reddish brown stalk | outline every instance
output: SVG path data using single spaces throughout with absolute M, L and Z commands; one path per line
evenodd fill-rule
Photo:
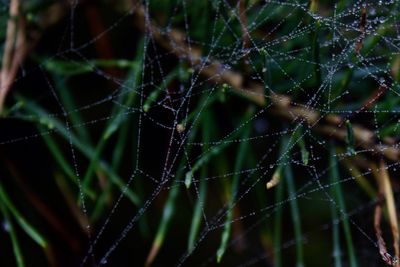
M 358 114 L 368 109 L 383 95 L 387 92 L 388 87 L 389 86 L 385 84 L 381 84 L 378 89 L 374 91 L 372 95 L 366 100 L 365 100 L 360 109 L 353 114 Z
M 57 267 L 61 266 L 58 261 L 52 246 L 49 244 L 45 249 L 45 254 L 50 267 Z
M 379 190 L 379 200 L 375 209 L 374 224 L 375 231 L 376 233 L 379 251 L 383 261 L 387 264 L 391 266 L 399 267 L 399 234 L 396 209 L 393 193 L 389 176 L 385 162 L 382 159 L 380 162 L 379 168 L 374 164 L 372 165 L 372 169 L 375 177 L 377 181 Z M 387 208 L 388 216 L 390 227 L 392 233 L 393 241 L 393 247 L 395 255 L 394 257 L 387 252 L 386 245 L 383 238 L 381 228 L 382 206 L 382 202 L 383 198 L 385 200 Z
M 74 195 L 71 191 L 61 174 L 57 173 L 55 175 L 55 179 L 56 183 L 66 202 L 71 212 L 74 216 L 83 231 L 83 232 L 87 233 L 88 231 L 87 226 L 88 224 L 89 226 L 87 217 L 85 215 L 79 208 L 76 204 L 76 200 Z
M 365 39 L 366 21 L 366 6 L 364 6 L 363 8 L 362 6 L 361 13 L 360 25 L 359 27 L 360 35 L 355 46 L 355 51 L 358 55 L 359 54 L 361 49 L 362 49 L 363 43 L 364 37 Z
M 273 242 L 271 239 L 271 235 L 266 232 L 263 232 L 260 236 L 260 242 L 265 252 L 265 255 L 267 255 L 267 257 L 265 257 L 265 262 L 267 266 L 273 266 L 275 254 L 274 251 Z
M 400 56 L 398 55 L 396 56 L 395 56 L 392 64 L 391 71 L 391 75 L 392 75 L 394 80 L 397 81 L 399 81 L 400 77 Z
M 0 73 L 0 113 L 3 111 L 6 98 L 10 90 L 18 72 L 18 71 L 29 51 L 34 48 L 42 33 L 38 31 L 29 31 L 29 42 L 27 41 L 26 22 L 25 17 L 19 15 L 20 4 L 19 0 L 10 0 L 9 19 L 7 24 L 6 37 L 4 47 L 1 70 Z M 62 1 L 54 4 L 45 11 L 41 13 L 36 22 L 38 27 L 37 28 L 45 29 L 56 23 L 66 14 L 66 10 L 65 6 L 67 1 Z
M 381 201 L 378 201 L 375 208 L 374 219 L 374 226 L 378 244 L 379 252 L 383 261 L 387 264 L 391 266 L 392 264 L 392 257 L 387 251 L 386 245 L 382 235 L 381 226 L 382 209 L 382 205 Z M 380 197 L 384 197 L 381 194 Z
M 246 236 L 244 232 L 244 226 L 242 221 L 240 220 L 239 220 L 232 224 L 232 238 L 233 240 L 237 240 L 237 242 L 235 242 L 233 247 L 236 252 L 240 254 L 244 251 L 247 246 L 246 245 L 246 240 L 245 238 Z M 233 209 L 234 218 L 239 218 L 241 217 L 240 210 L 238 206 L 235 206 Z
M 100 170 L 96 170 L 96 175 L 97 175 L 100 187 L 103 192 L 108 192 L 107 197 L 105 201 L 107 205 L 111 206 L 113 202 L 112 192 L 110 192 L 110 190 L 111 186 L 110 181 L 104 173 Z
M 12 80 L 10 76 L 11 65 L 16 61 L 13 60 L 15 51 L 15 41 L 17 37 L 17 26 L 19 10 L 19 0 L 11 0 L 10 4 L 9 13 L 9 19 L 7 23 L 6 38 L 4 48 L 0 78 L 0 112 L 2 111 L 6 95 L 9 90 L 11 86 Z
M 74 251 L 80 251 L 80 245 L 76 236 L 66 228 L 59 218 L 36 193 L 32 191 L 26 183 L 20 178 L 20 174 L 10 161 L 6 161 L 7 165 L 9 166 L 9 170 L 18 186 L 19 186 L 24 194 L 24 196 L 28 199 L 30 204 L 38 211 L 38 213 L 42 215 L 53 229 L 58 233 L 61 238 L 67 242 Z
M 87 20 L 88 25 L 90 30 L 93 37 L 99 36 L 106 31 L 106 27 L 104 27 L 98 8 L 93 4 L 88 4 L 85 9 Z M 107 34 L 96 40 L 95 45 L 96 51 L 100 58 L 105 60 L 109 60 L 114 59 L 114 56 L 111 44 Z M 109 67 L 104 70 L 113 77 L 119 77 L 121 73 L 117 69 L 112 67 Z

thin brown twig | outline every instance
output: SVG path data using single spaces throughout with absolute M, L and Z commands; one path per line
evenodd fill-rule
M 13 163 L 7 160 L 3 159 L 6 164 L 8 165 L 8 169 L 16 183 L 22 191 L 24 195 L 32 206 L 37 210 L 39 214 L 43 216 L 49 224 L 59 235 L 62 239 L 68 243 L 71 248 L 75 251 L 79 251 L 81 247 L 78 241 L 77 236 L 64 226 L 62 222 L 59 218 L 47 204 L 45 201 L 44 201 L 33 191 L 31 189 L 22 178 L 21 174 L 13 164 Z
M 11 85 L 10 75 L 10 70 L 12 65 L 14 61 L 13 59 L 15 51 L 15 42 L 17 34 L 17 25 L 19 10 L 19 0 L 11 0 L 10 4 L 9 13 L 9 19 L 7 23 L 6 38 L 4 47 L 4 51 L 2 61 L 2 66 L 0 76 L 0 113 L 3 108 L 4 103 L 6 95 L 9 90 Z
M 88 223 L 88 219 L 82 211 L 76 204 L 76 201 L 74 195 L 71 191 L 64 179 L 61 173 L 55 173 L 55 180 L 60 192 L 61 192 L 65 200 L 67 205 L 83 232 L 87 233 L 88 229 L 87 228 Z
M 365 40 L 366 22 L 366 17 L 367 11 L 365 5 L 363 8 L 362 6 L 361 12 L 360 25 L 359 27 L 360 35 L 356 43 L 355 50 L 357 54 L 359 54 L 361 49 L 362 49 L 363 43 L 364 38 Z
M 374 226 L 376 234 L 378 244 L 379 252 L 381 256 L 383 261 L 387 264 L 391 266 L 399 267 L 399 232 L 398 228 L 396 208 L 393 193 L 389 176 L 386 164 L 382 158 L 379 165 L 379 169 L 374 163 L 372 166 L 373 173 L 377 181 L 379 192 L 378 196 L 379 200 L 377 204 L 375 209 L 374 222 Z M 387 208 L 389 222 L 393 240 L 394 257 L 387 252 L 386 245 L 383 238 L 381 228 L 382 206 L 383 199 L 385 200 Z
M 1 68 L 0 73 L 0 113 L 3 111 L 6 98 L 11 89 L 13 83 L 17 75 L 19 69 L 24 61 L 30 50 L 32 50 L 40 39 L 43 30 L 60 21 L 66 14 L 66 6 L 68 1 L 66 0 L 55 3 L 39 14 L 36 24 L 37 28 L 42 30 L 30 30 L 29 33 L 26 31 L 27 25 L 25 17 L 19 14 L 20 4 L 19 0 L 10 0 L 9 19 L 7 23 L 6 37 L 5 42 Z M 28 42 L 27 38 L 29 34 L 30 40 Z
M 99 35 L 107 31 L 103 23 L 101 15 L 97 6 L 93 3 L 88 3 L 85 8 L 86 16 L 88 25 L 92 35 L 94 37 Z M 108 34 L 107 34 L 97 40 L 94 45 L 95 45 L 96 51 L 99 57 L 100 58 L 106 60 L 110 60 L 114 58 L 114 54 L 110 40 Z M 120 70 L 114 67 L 108 67 L 104 69 L 108 74 L 114 77 L 120 77 L 121 75 Z
M 381 225 L 382 209 L 382 205 L 381 201 L 378 201 L 375 208 L 374 217 L 374 226 L 378 244 L 379 252 L 383 261 L 388 265 L 392 265 L 392 257 L 387 251 L 386 245 L 382 234 Z M 380 198 L 384 196 L 380 194 Z

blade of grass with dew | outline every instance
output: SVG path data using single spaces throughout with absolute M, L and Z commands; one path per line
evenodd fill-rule
M 399 238 L 398 219 L 396 209 L 396 204 L 390 179 L 386 164 L 382 158 L 379 164 L 379 168 L 375 168 L 375 170 L 379 170 L 377 178 L 379 179 L 380 186 L 385 198 L 386 203 L 389 222 L 392 234 L 393 242 L 393 247 L 395 254 L 395 256 L 398 260 L 400 251 L 399 248 Z
M 298 127 L 298 128 L 293 135 L 293 139 L 298 140 L 297 143 L 298 146 L 300 150 L 301 154 L 302 161 L 304 165 L 308 165 L 309 159 L 309 153 L 306 147 L 304 139 L 304 131 L 302 127 Z
M 296 195 L 296 189 L 291 166 L 290 162 L 285 162 L 286 165 L 284 169 L 284 172 L 288 188 L 288 192 L 290 200 L 291 212 L 292 221 L 293 221 L 294 232 L 296 243 L 296 267 L 304 267 L 304 260 L 302 240 L 301 223 L 299 210 Z M 284 138 L 284 142 L 288 142 L 286 138 Z
M 352 176 L 358 184 L 363 191 L 372 199 L 376 198 L 377 194 L 376 190 L 373 187 L 366 178 L 361 172 L 359 168 L 350 160 L 352 159 L 347 157 L 340 160 L 340 162 L 345 168 Z M 337 153 L 339 154 L 344 152 L 344 149 L 336 148 Z
M 112 158 L 111 167 L 117 174 L 122 162 L 122 158 L 127 145 L 128 139 L 128 134 L 131 125 L 135 124 L 130 122 L 135 118 L 126 117 L 124 121 L 120 126 L 118 132 L 117 140 L 113 151 Z M 101 215 L 105 209 L 105 205 L 108 198 L 109 200 L 112 189 L 112 186 L 109 184 L 101 193 L 91 215 L 91 221 L 96 221 Z M 126 76 L 134 76 L 134 83 L 136 86 L 138 77 L 138 72 L 134 69 Z M 135 97 L 129 104 L 134 105 L 138 98 Z M 137 190 L 137 195 L 140 200 L 140 190 Z M 123 102 L 123 96 L 118 100 Z M 136 137 L 131 136 L 132 140 Z M 101 145 L 104 146 L 105 142 Z M 131 171 L 134 172 L 133 168 Z M 115 110 L 112 112 L 115 113 Z
M 317 87 L 321 86 L 322 82 L 321 72 L 320 65 L 320 53 L 319 34 L 319 30 L 321 26 L 320 20 L 316 19 L 315 18 L 314 25 L 314 29 L 312 32 L 312 37 L 311 35 L 312 43 L 312 55 L 314 64 L 314 72 L 316 84 Z M 316 14 L 318 11 L 318 0 L 311 0 L 310 3 L 310 7 L 309 9 L 311 13 Z
M 112 169 L 117 172 L 121 165 L 123 153 L 126 149 L 126 145 L 128 136 L 128 132 L 132 123 L 130 123 L 130 118 L 126 118 L 119 128 L 117 142 L 113 151 L 112 161 L 111 165 Z M 96 204 L 92 217 L 94 220 L 99 217 L 101 213 L 104 208 L 104 202 L 107 198 L 107 195 L 110 193 L 111 187 L 109 187 L 109 190 L 104 191 L 100 196 L 99 200 Z M 136 69 L 137 64 L 133 65 L 134 69 L 126 76 L 134 76 L 133 81 L 134 87 L 140 82 L 138 81 L 140 72 Z M 164 81 L 168 84 L 177 76 L 176 71 L 173 71 L 169 74 L 168 74 Z M 132 99 L 128 99 L 127 104 L 135 106 L 135 101 L 137 101 L 137 97 Z M 152 102 L 148 102 L 147 104 L 150 108 Z M 136 157 L 136 152 L 132 154 Z M 138 190 L 138 195 L 140 195 L 140 190 Z M 152 98 L 155 102 L 156 98 Z M 118 101 L 123 101 L 123 98 Z M 116 130 L 116 127 L 112 128 Z M 148 99 L 145 101 L 149 101 Z
M 103 190 L 101 194 L 97 197 L 93 210 L 91 213 L 90 218 L 90 222 L 94 223 L 95 222 L 100 218 L 105 210 L 105 206 L 109 198 L 110 190 Z
M 270 64 L 269 58 L 269 54 L 267 50 L 265 48 L 261 48 L 260 51 L 260 53 L 263 58 L 263 66 L 262 72 L 264 73 L 263 78 L 264 78 L 264 82 L 263 82 L 266 88 L 265 89 L 265 94 L 268 95 L 272 89 L 272 77 L 271 72 L 272 64 Z
M 66 75 L 71 76 L 94 72 L 96 68 L 101 68 L 114 67 L 122 69 L 129 69 L 133 67 L 136 62 L 128 60 L 122 59 L 106 59 L 108 60 L 100 59 L 92 60 L 88 62 L 74 61 L 70 61 L 51 59 L 53 60 L 39 60 L 44 63 L 44 67 L 49 71 L 55 74 L 64 76 Z
M 188 14 L 191 19 L 190 24 L 194 24 L 198 26 L 193 29 L 193 37 L 196 39 L 202 40 L 206 40 L 210 39 L 209 34 L 209 29 L 213 26 L 209 24 L 211 23 L 209 19 L 210 15 L 209 6 L 209 1 L 193 1 L 189 6 Z M 203 53 L 205 52 L 204 50 Z
M 350 225 L 349 220 L 346 215 L 346 208 L 344 199 L 340 183 L 338 165 L 335 155 L 335 149 L 332 143 L 330 146 L 330 171 L 329 173 L 331 181 L 333 184 L 332 188 L 335 201 L 337 203 L 340 210 L 342 214 L 343 219 L 342 224 L 344 232 L 346 243 L 349 260 L 349 267 L 357 267 L 358 265 L 353 243 L 352 238 Z
M 273 224 L 273 220 L 267 220 L 264 227 L 262 227 L 259 239 L 267 256 L 273 254 L 273 230 L 272 228 Z M 257 204 L 260 210 L 268 205 L 268 199 L 265 193 L 265 189 L 261 186 L 257 186 L 254 188 L 255 192 L 255 196 L 254 203 L 258 203 Z M 253 146 L 249 146 L 249 150 L 247 158 L 248 166 L 256 166 L 255 168 L 259 167 L 259 163 L 256 157 L 256 153 Z M 258 170 L 254 170 L 247 174 L 253 176 L 256 180 L 261 174 Z M 268 260 L 272 264 L 272 260 Z
M 347 152 L 351 155 L 355 155 L 356 151 L 355 153 L 354 135 L 352 125 L 350 121 L 348 120 L 346 120 L 346 124 L 347 134 L 346 141 L 348 148 L 347 147 Z
M 200 225 L 201 225 L 202 213 L 203 205 L 205 201 L 207 190 L 207 183 L 204 179 L 206 176 L 208 167 L 204 166 L 201 169 L 200 179 L 199 194 L 195 204 L 192 220 L 189 233 L 188 244 L 188 250 L 190 253 L 193 249 L 195 244 L 196 238 L 198 234 Z M 202 120 L 202 141 L 204 144 L 202 147 L 204 152 L 209 149 L 209 144 L 210 140 L 211 130 L 215 125 L 214 119 L 213 118 L 208 110 L 203 111 Z
M 153 262 L 164 242 L 166 233 L 167 233 L 170 221 L 175 210 L 175 201 L 178 195 L 179 190 L 179 186 L 173 186 L 169 192 L 167 201 L 164 206 L 160 224 L 159 226 L 152 245 L 148 256 L 146 260 L 145 266 L 150 266 Z
M 66 83 L 67 83 L 66 78 L 60 76 L 55 74 L 52 75 L 55 86 L 60 97 L 61 102 L 66 110 L 69 111 L 68 118 L 71 122 L 72 125 L 84 125 L 84 121 L 78 112 L 75 112 L 76 108 L 76 104 Z M 76 130 L 77 135 L 85 142 L 90 142 L 90 136 L 85 126 L 81 127 L 77 127 Z
M 123 153 L 126 149 L 126 146 L 128 135 L 129 128 L 130 124 L 128 118 L 127 121 L 122 124 L 121 128 L 118 133 L 117 142 L 113 151 L 111 167 L 117 174 L 121 165 Z M 93 222 L 97 221 L 105 209 L 105 204 L 111 193 L 112 187 L 111 185 L 108 185 L 106 190 L 103 190 L 98 198 L 92 213 L 89 219 Z M 140 189 L 137 194 L 140 200 Z
M 152 246 L 145 262 L 145 266 L 150 266 L 154 261 L 165 240 L 166 235 L 172 218 L 175 211 L 175 202 L 177 198 L 178 194 L 180 190 L 180 186 L 178 182 L 172 186 L 170 190 L 165 204 L 162 210 L 163 210 L 162 217 L 153 241 Z M 176 181 L 180 181 L 184 173 L 184 169 L 186 160 L 184 156 L 180 162 L 178 166 L 177 173 L 174 179 Z M 199 123 L 196 123 L 193 127 L 188 138 L 188 142 L 192 142 L 196 135 L 198 129 Z M 187 149 L 187 153 L 189 153 L 191 149 L 190 145 Z
M 170 222 L 175 211 L 175 202 L 179 192 L 179 184 L 175 184 L 177 185 L 171 187 L 168 197 L 164 206 L 162 217 L 161 221 L 154 239 L 148 256 L 147 257 L 145 265 L 150 266 L 153 262 L 164 242 L 165 238 Z M 207 110 L 208 108 L 217 98 L 212 96 L 211 97 L 205 96 L 200 101 L 200 103 L 205 103 L 205 105 L 199 105 L 199 107 L 187 116 L 187 118 L 181 123 L 186 126 L 188 122 L 194 119 L 201 110 Z M 178 166 L 177 173 L 175 176 L 175 181 L 179 181 L 184 174 L 185 158 L 182 158 Z M 188 142 L 192 142 L 196 136 L 197 130 L 199 126 L 199 122 L 196 122 L 193 126 L 188 138 Z M 188 154 L 191 149 L 191 147 L 186 148 Z M 192 119 L 188 119 L 189 116 Z
M 192 181 L 194 173 L 199 170 L 202 166 L 208 163 L 212 158 L 220 153 L 236 138 L 244 131 L 246 127 L 241 127 L 241 128 L 237 130 L 222 142 L 221 143 L 214 146 L 209 150 L 205 153 L 203 153 L 199 160 L 196 161 L 191 170 L 188 171 L 185 175 L 185 181 L 184 181 L 187 188 L 190 188 Z M 245 121 L 249 119 L 251 117 L 246 116 Z
M 188 75 L 181 75 L 181 66 L 178 66 L 171 71 L 163 80 L 163 85 L 168 86 L 174 79 L 179 78 L 180 83 L 184 83 L 189 77 Z M 157 86 L 157 88 L 148 96 L 143 105 L 143 111 L 148 112 L 153 104 L 157 99 L 159 95 L 162 91 L 163 86 Z M 171 192 L 171 200 L 168 204 L 168 209 L 172 209 L 171 216 L 169 212 L 166 212 L 165 217 L 168 221 L 172 217 L 173 209 L 173 204 L 177 197 L 179 188 L 176 188 L 176 192 Z M 141 232 L 147 235 L 150 233 L 149 228 L 147 222 L 147 218 L 145 213 L 142 218 L 139 222 L 139 226 L 141 230 Z M 162 241 L 160 240 L 156 242 L 161 246 L 154 246 L 154 250 L 152 250 L 155 256 L 157 253 L 156 247 L 161 247 Z M 161 226 L 162 229 L 160 231 L 165 233 L 167 230 L 168 224 Z M 117 143 L 122 145 L 117 147 L 124 148 L 123 144 L 121 142 Z M 153 256 L 149 255 L 150 263 Z M 132 156 L 136 157 L 136 152 L 134 152 Z M 114 155 L 117 157 L 119 156 L 116 154 Z M 164 236 L 161 233 L 160 236 Z M 170 190 L 175 190 L 174 188 Z M 136 151 L 134 148 L 133 151 Z
M 167 200 L 162 210 L 162 216 L 161 221 L 154 239 L 149 253 L 146 260 L 145 266 L 150 266 L 153 262 L 164 242 L 166 234 L 168 230 L 170 222 L 175 211 L 175 202 L 178 195 L 179 190 L 179 186 L 174 186 L 170 189 Z
M 50 116 L 48 112 L 42 108 L 31 102 L 20 97 L 18 98 L 24 101 L 24 108 L 32 115 L 33 113 L 37 117 L 20 117 L 20 119 L 30 121 L 34 123 L 40 123 L 51 124 L 59 135 L 68 141 L 71 138 L 72 145 L 77 148 L 86 158 L 90 159 L 94 157 L 95 151 L 93 147 L 88 144 L 81 141 L 74 133 L 67 129 L 66 129 L 65 125 L 55 118 Z M 140 203 L 139 197 L 129 188 L 124 190 L 125 186 L 125 182 L 114 172 L 107 162 L 99 159 L 99 168 L 103 170 L 110 179 L 131 201 L 134 205 L 138 206 Z
M 233 206 L 236 194 L 237 194 L 239 182 L 240 174 L 239 174 L 247 154 L 249 145 L 247 141 L 243 141 L 239 145 L 235 162 L 235 166 L 234 171 L 235 174 L 232 179 L 229 199 L 224 228 L 221 237 L 220 245 L 217 251 L 217 262 L 220 263 L 224 254 L 225 254 L 228 243 L 230 237 L 231 231 L 233 212 Z M 250 125 L 246 125 L 242 135 L 242 139 L 246 140 L 250 135 L 251 129 Z M 247 113 L 246 117 L 251 117 L 254 113 L 254 109 L 252 106 Z
M 344 0 L 339 0 L 337 4 L 337 12 L 341 12 L 345 9 L 346 5 L 346 1 Z
M 87 231 L 88 220 L 87 216 L 85 216 L 82 210 L 76 203 L 76 198 L 62 174 L 58 172 L 55 172 L 54 175 L 55 181 L 59 191 L 63 197 L 71 213 L 76 220 L 76 221 L 84 232 Z
M 162 85 L 156 86 L 156 89 L 150 93 L 148 97 L 146 99 L 143 105 L 143 110 L 144 112 L 148 112 L 150 109 L 153 103 L 157 100 L 159 96 L 166 88 L 164 88 L 164 85 L 168 85 L 170 83 L 179 76 L 179 67 L 177 67 L 173 70 L 167 75 L 166 76 L 162 83 Z
M 6 193 L 2 183 L 0 183 L 0 199 L 3 204 L 11 213 L 12 214 L 16 221 L 29 237 L 34 241 L 40 246 L 45 249 L 47 245 L 47 242 L 43 236 L 29 223 L 28 222 L 17 209 L 14 205 L 11 200 Z
M 302 241 L 301 224 L 300 215 L 296 195 L 296 191 L 291 164 L 288 160 L 290 151 L 290 147 L 293 146 L 293 142 L 297 140 L 302 140 L 304 139 L 298 134 L 301 134 L 301 126 L 295 131 L 298 133 L 296 136 L 296 133 L 289 138 L 287 136 L 283 136 L 281 142 L 281 157 L 282 165 L 279 165 L 277 169 L 278 175 L 281 167 L 286 180 L 290 202 L 291 212 L 292 221 L 293 221 L 294 232 L 296 243 L 296 266 L 300 267 L 304 266 L 304 257 Z M 284 167 L 281 166 L 284 165 Z
M 145 266 L 150 266 L 153 262 L 164 242 L 166 234 L 168 230 L 170 222 L 175 211 L 175 202 L 177 198 L 179 191 L 179 187 L 180 186 L 176 185 L 171 188 L 166 202 L 164 206 L 161 221 L 156 234 L 150 251 L 146 260 Z M 183 173 L 182 171 L 178 171 L 177 178 L 182 177 Z M 179 164 L 179 169 L 183 169 L 184 165 L 183 159 L 180 165 Z
M 183 125 L 187 125 L 191 122 L 197 118 L 198 114 L 197 110 L 196 112 L 191 112 L 186 118 L 182 120 L 181 124 Z M 210 96 L 208 100 L 205 104 L 202 109 L 205 110 L 209 109 L 212 104 L 219 98 L 219 96 L 218 94 L 214 94 Z
M 45 134 L 41 136 L 47 147 L 62 170 L 68 177 L 77 187 L 79 186 L 75 176 L 74 171 L 72 167 L 68 162 L 63 155 L 63 153 L 56 143 L 54 139 L 51 135 Z M 89 188 L 84 189 L 86 190 L 82 190 L 83 193 L 91 199 L 94 200 L 96 197 L 96 193 L 92 190 Z M 48 128 L 47 126 L 47 130 L 45 127 L 41 125 L 37 125 L 38 130 L 42 132 L 44 132 L 49 129 Z
M 145 214 L 143 214 L 138 222 L 138 228 L 144 239 L 150 239 L 151 237 L 151 231 L 149 221 L 149 216 L 146 212 Z M 138 195 L 141 199 L 145 199 L 145 189 L 144 185 L 146 180 L 144 179 L 140 179 L 140 178 L 136 180 L 135 187 L 136 190 Z
M 25 267 L 25 262 L 23 257 L 22 252 L 14 226 L 9 213 L 6 207 L 4 206 L 2 201 L 0 201 L 0 209 L 4 219 L 4 224 L 6 224 L 8 233 L 9 233 L 13 249 L 13 251 L 17 267 Z
M 340 240 L 340 231 L 339 227 L 340 221 L 337 213 L 338 213 L 334 205 L 331 205 L 332 226 L 332 235 L 333 245 L 332 254 L 334 261 L 334 267 L 342 267 L 342 255 Z
M 111 113 L 111 118 L 108 122 L 101 136 L 99 141 L 96 146 L 95 150 L 94 157 L 90 158 L 90 162 L 86 172 L 82 180 L 82 187 L 85 188 L 89 186 L 95 170 L 97 165 L 98 160 L 102 152 L 110 138 L 119 128 L 125 119 L 126 107 L 130 107 L 134 102 L 137 93 L 133 90 L 128 94 L 121 94 L 119 101 L 123 105 L 115 105 Z M 133 76 L 132 83 L 134 84 L 128 84 L 131 80 L 126 80 L 123 87 L 136 88 L 140 81 L 142 74 L 142 63 L 144 59 L 143 51 L 144 43 L 145 42 L 141 41 L 138 47 L 137 53 L 137 57 L 136 57 L 129 73 L 128 72 L 128 77 Z
M 283 136 L 280 141 L 279 156 L 280 162 L 273 174 L 271 181 L 275 180 L 273 186 L 277 186 L 276 187 L 275 203 L 281 203 L 284 199 L 284 185 L 280 181 L 284 171 L 286 172 L 287 158 L 293 137 L 293 136 L 289 139 L 285 136 Z M 282 267 L 282 254 L 281 250 L 282 244 L 282 219 L 283 211 L 281 206 L 277 206 L 276 209 L 274 219 L 274 232 L 273 236 L 274 258 L 274 267 Z M 295 251 L 301 255 L 302 255 L 302 249 Z M 267 189 L 269 188 L 267 183 Z
M 135 171 L 136 168 L 139 168 L 137 159 L 138 153 L 137 155 L 137 150 L 140 145 L 137 141 L 138 141 L 138 137 L 140 129 L 135 127 L 132 135 L 129 136 L 130 139 L 133 140 L 131 146 L 131 150 L 130 152 L 132 156 L 131 159 L 132 171 Z M 151 237 L 151 232 L 150 225 L 148 221 L 148 213 L 144 213 L 138 223 L 139 230 L 143 237 L 148 241 Z M 138 178 L 140 179 L 136 179 L 135 187 L 138 195 L 140 199 L 145 199 L 146 195 L 145 190 L 146 179 L 142 179 Z M 136 124 L 134 123 L 128 123 L 132 126 L 134 125 L 138 125 L 140 117 L 135 117 L 131 120 L 136 120 Z M 137 99 L 138 103 L 141 99 Z
M 309 152 L 305 147 L 303 136 L 304 135 L 301 130 L 301 126 L 297 125 L 293 133 L 289 139 L 286 137 L 282 137 L 281 143 L 280 158 L 283 162 L 278 165 L 271 178 L 266 184 L 266 188 L 267 190 L 272 188 L 279 184 L 281 180 L 281 173 L 283 168 L 282 164 L 283 165 L 287 163 L 283 160 L 286 160 L 287 154 L 289 154 L 295 145 L 299 146 L 302 152 L 302 158 L 303 164 L 308 165 Z M 285 144 L 285 150 L 281 147 Z
M 257 186 L 254 188 L 256 192 L 255 197 L 255 202 L 259 204 L 260 209 L 266 206 L 268 202 L 267 199 L 264 188 L 259 186 Z M 247 162 L 248 166 L 257 166 L 256 169 L 258 166 L 258 161 L 256 158 L 256 153 L 254 147 L 250 146 L 247 158 Z M 248 174 L 249 176 L 250 174 L 255 177 L 260 177 L 257 175 L 262 175 L 257 171 L 259 170 L 255 170 Z
M 281 249 L 282 245 L 282 218 L 283 212 L 282 207 L 278 206 L 274 216 L 273 238 L 274 258 L 274 267 L 282 267 L 282 253 Z M 282 203 L 284 196 L 284 187 L 281 183 L 276 186 L 275 199 L 275 203 Z M 276 173 L 276 175 L 282 176 L 282 168 L 278 168 L 279 173 Z

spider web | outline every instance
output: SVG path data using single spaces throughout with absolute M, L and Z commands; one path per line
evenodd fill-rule
M 93 36 L 82 33 L 80 8 L 85 4 L 71 0 L 68 21 L 56 52 L 46 53 L 27 72 L 22 67 L 13 85 L 17 87 L 31 76 L 39 76 L 46 91 L 40 95 L 26 97 L 15 88 L 7 117 L 32 122 L 40 130 L 30 135 L 17 135 L 1 140 L 1 146 L 10 147 L 39 138 L 57 137 L 66 149 L 63 153 L 72 169 L 79 204 L 84 218 L 87 246 L 80 260 L 80 266 L 125 266 L 124 260 L 131 253 L 136 264 L 146 260 L 141 253 L 128 252 L 139 243 L 149 250 L 148 262 L 182 265 L 215 265 L 216 258 L 224 265 L 251 266 L 265 264 L 280 266 L 302 266 L 317 256 L 315 251 L 324 253 L 320 265 L 340 262 L 347 266 L 381 266 L 382 261 L 373 226 L 373 211 L 379 199 L 377 194 L 368 197 L 361 181 L 373 184 L 375 174 L 387 171 L 395 177 L 399 163 L 389 154 L 398 149 L 398 70 L 399 48 L 398 1 L 355 1 L 351 3 L 322 1 L 317 8 L 307 1 L 183 1 L 123 1 L 115 19 Z M 122 38 L 131 33 L 124 28 L 134 21 L 136 53 L 130 58 L 106 61 L 90 55 L 114 34 Z M 69 103 L 54 77 L 78 80 L 77 86 L 83 88 L 75 96 L 85 98 L 75 106 Z M 92 186 L 100 197 L 111 189 L 114 193 L 109 206 L 95 223 L 90 220 L 103 199 L 87 195 Z M 112 90 L 97 93 L 88 87 L 96 86 L 84 80 L 79 86 L 80 76 L 96 80 Z M 164 221 L 168 230 L 159 241 L 157 231 Z M 387 165 L 364 165 L 372 159 L 387 160 Z M 140 234 L 145 225 L 151 229 L 148 238 Z M 339 252 L 330 247 L 334 238 L 341 247 Z M 394 259 L 395 252 L 388 245 L 389 257 Z M 349 163 L 362 159 L 361 168 Z M 111 186 L 101 186 L 102 176 Z M 159 253 L 172 247 L 171 255 Z M 130 147 L 117 142 L 126 139 Z M 348 250 L 352 241 L 356 252 Z M 322 241 L 328 248 L 317 248 Z M 193 227 L 197 230 L 188 242 Z

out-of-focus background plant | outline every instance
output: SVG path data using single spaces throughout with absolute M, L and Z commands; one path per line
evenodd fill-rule
M 398 191 L 400 87 L 399 25 L 400 1 L 361 1 L 163 0 L 132 1 L 128 0 L 2 0 L 0 8 L 1 71 L 0 76 L 0 216 L 2 223 L 0 234 L 0 266 L 237 266 L 399 266 Z

